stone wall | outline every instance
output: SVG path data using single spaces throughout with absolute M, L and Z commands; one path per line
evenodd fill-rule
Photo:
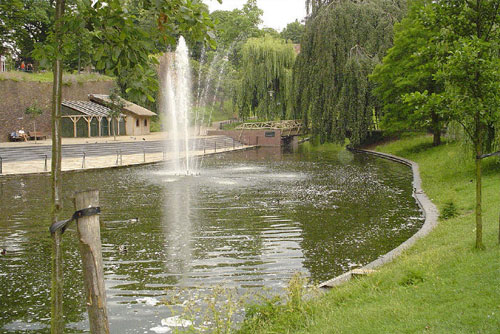
M 42 132 L 50 137 L 51 129 L 50 115 L 52 94 L 52 83 L 26 82 L 18 82 L 10 80 L 4 80 L 0 82 L 0 142 L 8 140 L 8 134 L 13 131 L 20 130 L 23 126 L 26 131 L 33 131 L 33 121 L 25 113 L 26 108 L 36 103 L 44 112 L 41 116 L 37 118 L 36 124 L 37 130 Z M 64 100 L 88 100 L 88 94 L 108 94 L 114 83 L 113 81 L 98 81 L 92 82 L 79 83 L 75 82 L 63 85 L 62 95 Z

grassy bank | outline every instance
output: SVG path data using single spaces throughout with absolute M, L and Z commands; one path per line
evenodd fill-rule
M 18 71 L 0 72 L 0 80 L 10 80 L 18 82 L 52 82 L 53 78 L 52 72 L 31 73 Z M 73 83 L 79 83 L 99 81 L 108 81 L 113 80 L 112 78 L 107 76 L 96 73 L 89 73 L 75 74 L 65 73 L 63 76 L 63 84 L 69 85 Z
M 377 150 L 407 158 L 419 162 L 424 190 L 441 211 L 447 211 L 451 217 L 455 211 L 457 216 L 447 219 L 441 219 L 437 228 L 392 263 L 386 265 L 372 276 L 350 282 L 308 302 L 290 303 L 282 307 L 272 303 L 253 309 L 240 332 L 245 333 L 493 333 L 500 333 L 500 248 L 497 241 L 500 197 L 500 164 L 493 158 L 485 163 L 484 192 L 484 239 L 486 250 L 480 251 L 474 250 L 474 176 L 473 161 L 460 145 L 452 143 L 433 148 L 431 137 L 411 137 L 377 147 Z

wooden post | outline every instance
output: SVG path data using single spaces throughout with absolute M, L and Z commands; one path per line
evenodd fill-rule
M 101 245 L 99 216 L 95 216 L 83 217 L 78 219 L 77 226 L 83 270 L 84 284 L 86 292 L 87 302 L 87 308 L 89 317 L 90 331 L 93 334 L 109 334 L 109 326 L 106 305 L 106 295 L 104 281 L 103 264 L 101 250 Z M 75 209 L 76 211 L 91 207 L 99 207 L 99 192 L 95 190 L 75 194 Z
M 87 122 L 88 130 L 88 138 L 92 137 L 91 136 L 91 122 L 93 118 L 93 116 L 84 116 L 84 118 Z
M 98 122 L 98 136 L 101 137 L 101 126 L 102 118 L 103 118 L 102 116 L 98 116 L 97 118 Z

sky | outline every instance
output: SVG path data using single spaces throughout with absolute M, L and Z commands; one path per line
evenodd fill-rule
M 263 23 L 261 27 L 270 27 L 280 31 L 288 24 L 298 19 L 299 23 L 306 15 L 305 4 L 305 0 L 257 0 L 257 6 L 265 12 L 262 17 Z M 203 0 L 209 7 L 209 11 L 220 10 L 232 10 L 236 8 L 241 9 L 248 0 L 223 0 L 223 4 L 219 4 L 217 0 Z

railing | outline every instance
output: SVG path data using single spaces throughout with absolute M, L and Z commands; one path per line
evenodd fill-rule
M 238 130 L 262 130 L 267 129 L 274 130 L 291 131 L 295 131 L 300 132 L 303 126 L 301 120 L 286 120 L 282 121 L 278 121 L 256 122 L 244 123 L 235 128 Z

